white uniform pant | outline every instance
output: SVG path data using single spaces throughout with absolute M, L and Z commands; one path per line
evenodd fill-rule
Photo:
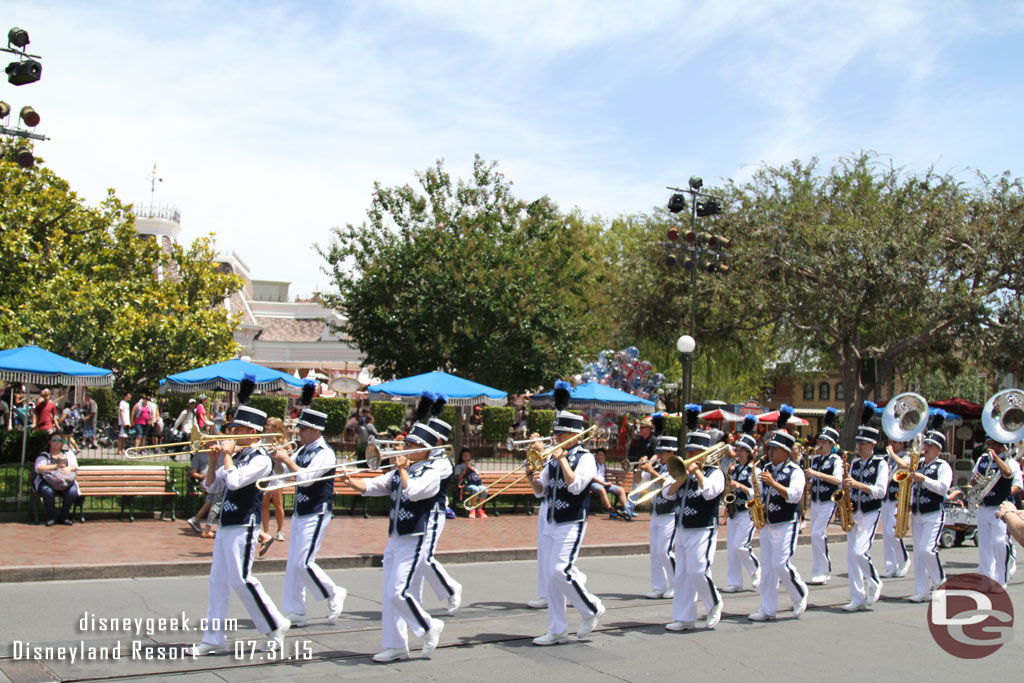
M 699 597 L 708 612 L 721 601 L 721 597 L 713 581 L 712 574 L 712 566 L 717 543 L 717 527 L 693 529 L 680 528 L 676 534 L 676 570 L 674 580 L 675 590 L 673 600 L 673 621 L 692 622 L 697 619 L 697 601 Z
M 1010 577 L 1014 574 L 1016 569 L 1015 552 L 1008 534 L 1005 522 L 994 518 L 999 507 L 991 506 L 978 506 L 977 511 L 977 538 L 979 554 L 978 572 L 996 581 L 1005 587 Z
M 940 510 L 935 512 L 919 514 L 914 514 L 912 518 L 912 529 L 913 537 L 915 594 L 928 595 L 930 591 L 929 580 L 936 588 L 946 579 L 938 554 L 939 540 L 944 524 L 944 512 Z
M 762 577 L 760 588 L 761 604 L 759 610 L 768 616 L 775 616 L 777 612 L 779 587 L 781 582 L 795 605 L 807 594 L 807 588 L 792 563 L 791 559 L 797 544 L 798 536 L 799 518 L 791 521 L 768 524 L 760 530 L 759 536 L 760 540 Z
M 909 554 L 903 541 L 895 535 L 895 529 L 897 506 L 896 501 L 883 500 L 882 505 L 880 523 L 882 527 L 885 568 L 886 572 L 897 572 L 904 568 L 909 560 Z
M 759 567 L 759 563 L 752 549 L 751 544 L 755 528 L 749 512 L 746 508 L 738 508 L 734 516 L 728 519 L 727 526 L 727 580 L 729 585 L 738 586 L 743 586 L 743 569 L 753 576 Z
M 267 594 L 259 580 L 250 574 L 258 538 L 257 534 L 258 524 L 244 526 L 221 526 L 216 535 L 209 581 L 208 609 L 206 615 L 207 628 L 203 636 L 203 642 L 221 648 L 225 647 L 227 642 L 223 624 L 227 616 L 231 591 L 235 591 L 259 633 L 268 634 L 280 627 L 284 618 Z
M 585 584 L 581 581 L 575 563 L 585 534 L 587 523 L 583 521 L 563 524 L 546 523 L 543 543 L 546 566 L 544 572 L 547 585 L 549 633 L 556 634 L 568 633 L 568 625 L 566 611 L 566 603 L 571 602 L 584 618 L 589 618 L 597 612 L 600 600 L 586 590 Z
M 292 516 L 282 607 L 284 611 L 299 615 L 306 615 L 305 593 L 307 592 L 316 601 L 330 599 L 335 595 L 336 587 L 333 580 L 314 562 L 332 517 L 331 513 L 322 512 L 316 514 L 300 516 Z
M 828 502 L 812 502 L 810 508 L 810 528 L 813 559 L 812 568 L 812 576 L 831 576 L 832 566 L 827 541 L 827 534 L 828 526 L 835 514 L 836 504 L 828 500 Z
M 673 586 L 675 573 L 675 559 L 674 544 L 676 532 L 676 517 L 672 514 L 656 515 L 652 513 L 649 526 L 650 554 L 651 586 L 653 591 L 665 592 Z
M 543 500 L 538 509 L 537 530 L 537 571 L 538 597 L 542 599 L 548 599 L 546 573 L 546 544 L 544 540 L 545 531 L 547 524 L 547 502 Z
M 854 526 L 848 533 L 847 556 L 851 603 L 862 604 L 866 602 L 866 591 L 865 582 L 881 583 L 879 577 L 872 563 L 870 555 L 870 548 L 876 532 L 880 516 L 880 510 L 869 512 L 855 512 L 853 517 Z
M 437 505 L 428 517 L 425 535 L 427 539 L 423 546 L 422 557 L 413 580 L 413 589 L 417 599 L 422 601 L 422 593 L 424 581 L 429 585 L 439 600 L 446 600 L 454 594 L 456 589 L 461 585 L 449 575 L 444 567 L 434 556 L 438 542 L 446 521 L 445 508 Z
M 433 626 L 433 621 L 414 594 L 412 586 L 414 574 L 423 556 L 423 546 L 426 542 L 426 536 L 401 536 L 391 535 L 388 540 L 383 558 L 382 601 L 382 644 L 385 649 L 408 649 L 407 625 L 418 638 Z

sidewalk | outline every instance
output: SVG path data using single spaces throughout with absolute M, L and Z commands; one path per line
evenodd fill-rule
M 163 576 L 207 575 L 211 563 L 213 540 L 200 538 L 183 520 L 150 520 L 131 522 L 116 520 L 96 520 L 68 527 L 10 523 L 0 524 L 0 582 L 38 581 Z M 534 559 L 536 551 L 536 516 L 506 514 L 499 517 L 448 520 L 439 543 L 437 558 L 449 563 Z M 320 565 L 327 569 L 379 566 L 387 538 L 388 518 L 380 516 L 367 519 L 342 513 L 333 519 L 318 556 Z M 645 512 L 630 523 L 600 515 L 591 516 L 581 554 L 585 556 L 647 554 L 649 517 Z M 264 557 L 256 560 L 256 572 L 284 572 L 288 542 L 275 542 Z M 829 537 L 845 540 L 845 534 L 836 526 L 831 527 Z M 719 528 L 718 549 L 725 549 L 725 527 Z M 804 533 L 798 542 L 804 544 L 810 541 Z M 272 519 L 271 532 L 277 530 Z

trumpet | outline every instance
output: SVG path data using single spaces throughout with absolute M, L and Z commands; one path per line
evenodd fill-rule
M 130 447 L 125 450 L 125 457 L 129 460 L 136 460 L 167 457 L 171 453 L 161 452 L 140 455 L 137 451 L 157 449 L 164 449 L 179 446 L 189 446 L 188 454 L 193 455 L 197 453 L 210 452 L 212 448 L 200 448 L 205 444 L 225 440 L 236 440 L 256 438 L 260 439 L 258 446 L 272 445 L 273 441 L 264 444 L 265 439 L 274 439 L 287 438 L 288 435 L 277 433 L 242 435 L 204 435 L 200 433 L 197 427 L 193 426 L 190 440 L 186 441 L 134 447 Z
M 656 488 L 652 491 L 648 490 L 670 477 L 676 481 L 683 481 L 688 475 L 688 470 L 691 465 L 698 463 L 702 466 L 715 466 L 719 464 L 729 448 L 728 444 L 723 441 L 708 448 L 689 458 L 685 459 L 677 455 L 671 456 L 667 462 L 668 472 L 644 482 L 632 491 L 627 498 L 636 505 L 643 503 L 657 496 L 663 486 Z M 632 497 L 639 493 L 644 494 L 636 498 Z
M 540 437 L 533 439 L 515 440 L 511 437 L 507 438 L 506 445 L 507 450 L 512 451 L 517 450 L 518 447 L 535 443 L 541 443 L 549 446 L 553 441 L 553 437 L 550 436 L 546 437 Z
M 299 472 L 289 472 L 265 477 L 256 481 L 257 488 L 262 491 L 271 491 L 296 485 Z M 378 461 L 396 458 L 400 455 L 408 455 L 430 451 L 441 450 L 442 454 L 429 459 L 440 459 L 446 457 L 450 457 L 453 452 L 453 445 L 447 444 L 440 447 L 426 447 L 413 449 L 381 451 Z M 332 480 L 350 476 L 353 472 L 350 467 L 362 464 L 369 464 L 371 458 L 353 462 L 340 461 L 335 463 L 335 468 L 341 468 L 342 472 L 303 480 L 302 484 L 307 484 L 322 481 Z
M 582 432 L 578 433 L 559 443 L 555 443 L 544 451 L 528 450 L 526 461 L 522 465 L 500 477 L 491 484 L 491 487 L 505 480 L 520 470 L 529 467 L 535 471 L 543 469 L 554 453 L 561 449 L 567 449 L 571 446 L 594 437 L 599 430 L 598 425 L 593 425 Z M 478 509 L 507 490 L 522 482 L 528 475 L 522 475 L 479 502 L 470 502 L 487 491 L 487 489 L 482 490 L 466 498 L 462 505 L 468 510 L 474 510 Z M 553 440 L 553 436 L 548 438 Z

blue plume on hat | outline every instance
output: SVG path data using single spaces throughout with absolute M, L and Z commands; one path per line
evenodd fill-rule
M 571 396 L 570 393 L 571 385 L 567 382 L 563 380 L 556 380 L 554 388 L 554 401 L 556 410 L 561 411 L 565 410 L 568 408 Z
M 875 415 L 876 414 L 877 404 L 871 401 L 864 401 L 863 411 L 861 417 L 861 425 L 868 425 Z
M 416 420 L 420 422 L 426 420 L 430 413 L 434 401 L 432 392 L 428 391 L 424 391 L 421 395 L 416 411 Z
M 833 407 L 827 407 L 824 418 L 824 426 L 826 427 L 835 428 L 837 420 L 837 410 Z
M 664 431 L 665 421 L 665 413 L 661 412 L 651 414 L 650 418 L 654 428 L 654 434 L 656 437 L 661 435 Z
M 311 404 L 315 394 L 316 382 L 312 380 L 306 380 L 303 385 L 301 396 L 299 400 L 300 404 L 304 406 L 308 406 Z
M 792 417 L 794 413 L 793 407 L 787 404 L 783 404 L 779 409 L 779 416 L 776 424 L 778 429 L 786 429 L 789 421 Z
M 753 434 L 754 431 L 758 422 L 758 418 L 753 415 L 747 415 L 744 419 L 741 429 L 742 433 L 747 434 Z
M 701 408 L 701 404 L 686 404 L 685 409 L 688 429 L 692 431 L 696 429 Z
M 937 409 L 931 419 L 930 430 L 941 430 L 948 415 L 948 413 L 942 409 Z
M 440 416 L 447 402 L 447 398 L 444 394 L 436 393 L 434 396 L 434 402 L 430 412 L 431 416 L 435 417 Z
M 255 390 L 256 386 L 256 376 L 250 373 L 246 373 L 241 381 L 240 386 L 238 399 L 239 405 L 243 405 L 248 402 Z

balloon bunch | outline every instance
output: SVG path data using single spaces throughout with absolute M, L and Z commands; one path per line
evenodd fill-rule
M 666 379 L 663 373 L 653 371 L 652 362 L 645 360 L 641 361 L 639 349 L 633 345 L 619 351 L 607 350 L 600 351 L 596 362 L 590 362 L 585 364 L 583 373 L 572 378 L 578 383 L 597 382 L 627 392 L 644 399 L 655 400 Z

